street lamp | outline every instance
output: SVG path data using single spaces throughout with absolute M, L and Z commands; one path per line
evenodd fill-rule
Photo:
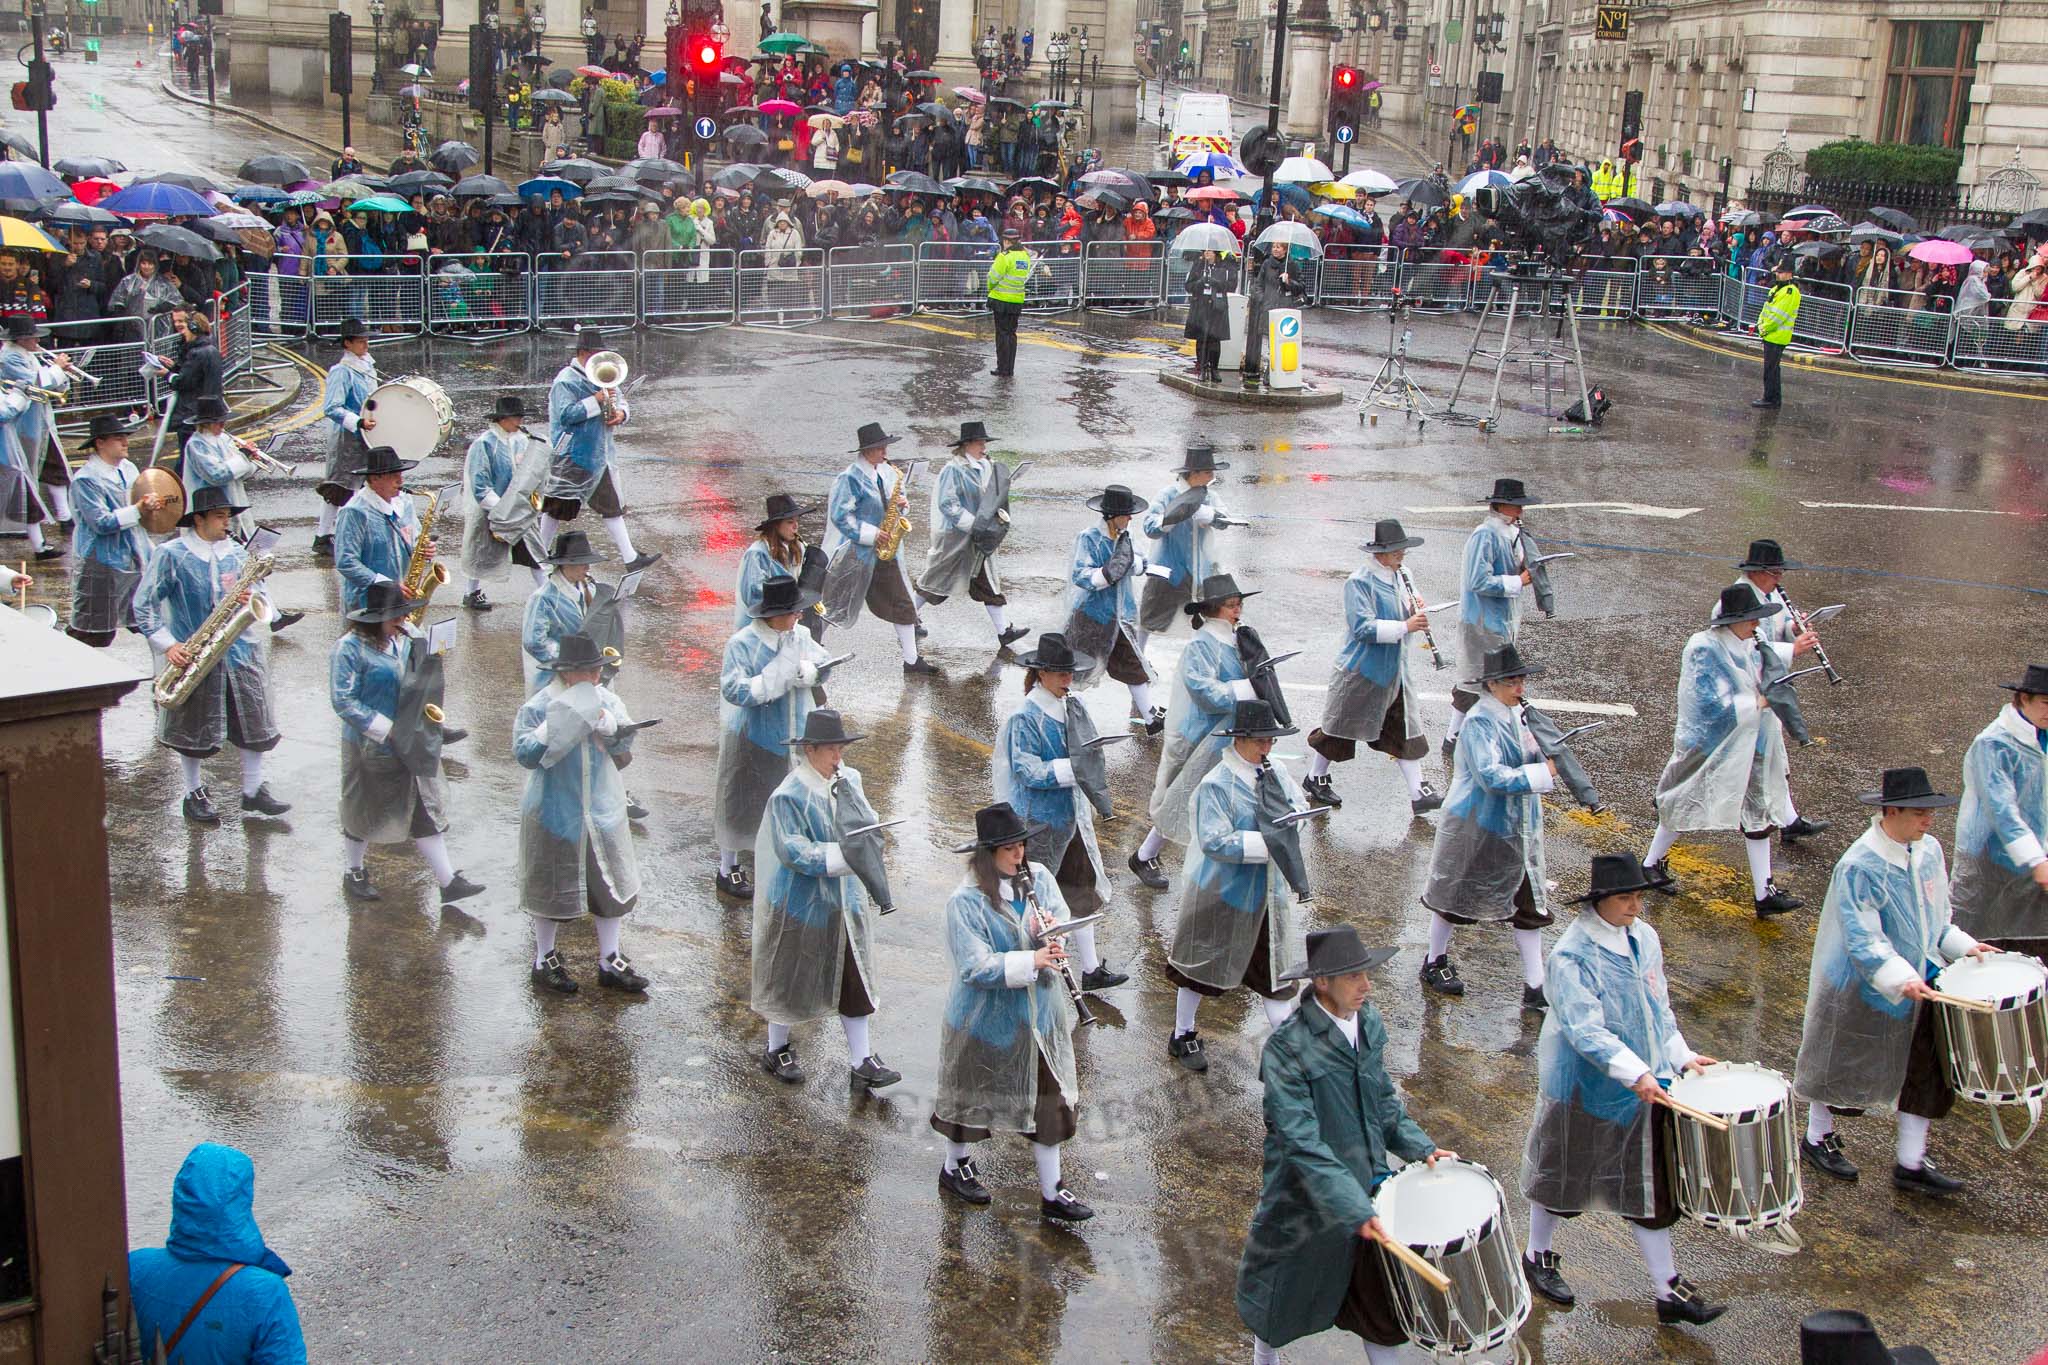
M 593 15 L 586 11 L 582 18 L 580 27 L 582 35 L 587 39 L 595 35 L 597 31 L 597 23 Z
M 545 35 L 547 23 L 546 17 L 543 9 L 536 5 L 528 14 L 528 26 L 537 37 Z
M 713 22 L 710 31 L 712 39 L 722 50 L 730 39 L 730 30 L 721 17 Z M 669 11 L 672 17 L 670 22 L 679 22 L 680 16 L 675 0 L 670 0 Z
M 381 28 L 387 9 L 385 0 L 369 0 L 369 9 L 373 24 L 373 75 L 372 86 L 373 90 L 382 89 L 381 64 L 383 53 L 381 41 Z

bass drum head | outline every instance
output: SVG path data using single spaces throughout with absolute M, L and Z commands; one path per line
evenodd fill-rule
M 1484 1167 L 1459 1160 L 1441 1159 L 1433 1170 L 1422 1162 L 1415 1162 L 1387 1180 L 1373 1198 L 1382 1225 L 1398 1240 L 1413 1247 L 1444 1245 L 1473 1238 L 1502 1212 L 1499 1187 Z
M 32 604 L 22 609 L 22 613 L 28 622 L 53 630 L 58 626 L 58 615 L 54 608 L 43 604 Z
M 1789 1098 L 1789 1086 L 1782 1074 L 1754 1064 L 1744 1063 L 1719 1063 L 1699 1073 L 1689 1073 L 1674 1080 L 1669 1091 L 1672 1098 L 1690 1106 L 1716 1115 L 1730 1116 L 1760 1112 Z
M 1945 993 L 1983 1001 L 2002 1001 L 2023 999 L 2041 993 L 2048 984 L 2048 969 L 2031 956 L 2012 952 L 2003 952 L 1982 958 L 1964 958 L 1946 967 L 1936 978 L 1936 988 Z
M 454 429 L 454 407 L 444 390 L 433 380 L 415 374 L 387 382 L 372 392 L 364 405 L 364 413 L 374 418 L 377 425 L 364 438 L 369 445 L 391 447 L 404 460 L 422 460 L 434 454 Z

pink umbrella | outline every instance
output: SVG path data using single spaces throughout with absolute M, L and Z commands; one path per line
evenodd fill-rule
M 1934 264 L 1959 266 L 1968 264 L 1975 259 L 1974 252 L 1963 244 L 1938 238 L 1931 238 L 1913 245 L 1906 254 L 1913 259 Z
M 758 107 L 762 114 L 780 117 L 796 117 L 803 112 L 802 108 L 793 102 L 785 99 L 772 99 L 761 102 Z
M 987 97 L 984 93 L 976 89 L 967 87 L 954 87 L 953 92 L 962 99 L 975 104 L 981 105 L 986 103 Z

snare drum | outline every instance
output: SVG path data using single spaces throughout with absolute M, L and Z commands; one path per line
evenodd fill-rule
M 1727 1120 L 1728 1128 L 1719 1132 L 1682 1113 L 1675 1113 L 1676 1177 L 1674 1196 L 1682 1212 L 1702 1224 L 1738 1234 L 1785 1225 L 1804 1205 L 1790 1085 L 1781 1073 L 1754 1064 L 1722 1062 L 1676 1078 L 1669 1089 L 1672 1099 Z
M 1933 983 L 1941 993 L 1992 1003 L 1997 1012 L 1979 1012 L 1938 1003 L 1939 1034 L 1948 1077 L 1959 1096 L 1992 1106 L 1995 1135 L 2002 1148 L 2012 1152 L 2024 1144 L 2039 1121 L 2048 1090 L 2048 969 L 2031 956 L 2008 951 L 1981 958 L 1964 958 L 1944 968 Z M 2031 1121 L 2017 1139 L 2009 1139 L 2000 1118 L 1998 1105 L 2026 1104 Z
M 1445 1157 L 1432 1168 L 1418 1161 L 1386 1180 L 1373 1197 L 1378 1216 L 1386 1231 L 1433 1265 L 1452 1283 L 1448 1294 L 1439 1294 L 1391 1255 L 1383 1258 L 1397 1317 L 1411 1341 L 1441 1356 L 1454 1357 L 1501 1349 L 1513 1340 L 1531 1313 L 1531 1299 L 1513 1226 L 1507 1217 L 1502 1189 L 1484 1165 Z
M 402 459 L 419 461 L 433 454 L 452 433 L 454 426 L 454 405 L 440 385 L 424 376 L 412 375 L 386 382 L 373 391 L 365 402 L 363 412 L 377 421 L 373 431 L 364 434 L 368 445 L 392 447 Z

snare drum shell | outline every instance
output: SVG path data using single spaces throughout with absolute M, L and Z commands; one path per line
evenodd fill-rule
M 1485 1166 L 1447 1157 L 1432 1168 L 1414 1162 L 1382 1185 L 1378 1199 L 1383 1225 L 1452 1282 L 1447 1296 L 1426 1287 L 1404 1264 L 1390 1256 L 1381 1258 L 1393 1306 L 1408 1339 L 1430 1351 L 1453 1355 L 1497 1350 L 1512 1342 L 1530 1314 L 1532 1302 L 1521 1262 L 1521 1252 L 1502 1190 Z
M 2048 1096 L 2048 1005 L 2048 985 L 2039 964 L 2023 954 L 2001 953 L 1989 958 L 1952 964 L 1936 978 L 1937 989 L 1968 998 L 1993 1000 L 2002 1007 L 1994 1014 L 1937 1004 L 1942 1055 L 1950 1083 L 1962 1098 L 1989 1104 L 2014 1104 Z
M 1674 1114 L 1675 1198 L 1682 1213 L 1705 1226 L 1734 1229 L 1763 1229 L 1788 1222 L 1803 1208 L 1803 1190 L 1790 1086 L 1780 1073 L 1749 1063 L 1717 1063 L 1697 1077 L 1682 1077 L 1671 1086 L 1673 1098 L 1729 1120 L 1726 1132 L 1714 1130 L 1683 1114 Z

